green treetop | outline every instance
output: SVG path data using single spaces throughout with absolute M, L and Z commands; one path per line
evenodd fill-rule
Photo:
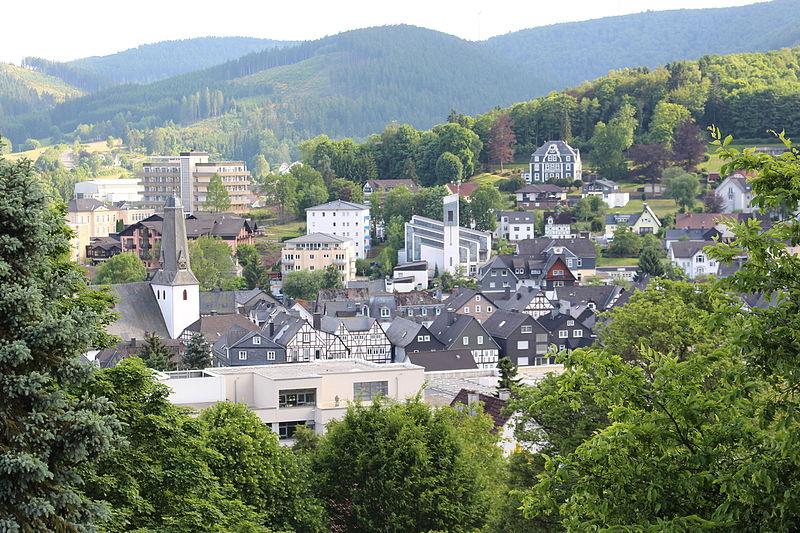
M 221 177 L 218 173 L 214 173 L 211 178 L 207 187 L 207 191 L 206 200 L 203 205 L 206 210 L 213 212 L 224 212 L 229 210 L 231 205 L 230 196 L 222 181 Z
M 98 268 L 95 280 L 97 284 L 112 284 L 144 281 L 148 275 L 145 267 L 141 260 L 132 253 L 121 253 L 110 258 Z
M 188 369 L 202 369 L 210 367 L 212 358 L 211 347 L 208 343 L 203 333 L 198 333 L 193 335 L 185 347 L 181 361 L 183 366 Z

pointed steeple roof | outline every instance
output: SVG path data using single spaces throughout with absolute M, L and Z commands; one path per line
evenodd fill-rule
M 180 199 L 175 197 L 168 199 L 164 209 L 161 243 L 160 259 L 161 267 L 152 278 L 152 283 L 158 285 L 191 285 L 199 283 L 190 268 L 189 253 L 184 214 Z

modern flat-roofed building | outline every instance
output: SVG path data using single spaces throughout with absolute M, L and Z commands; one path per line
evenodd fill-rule
M 143 163 L 141 178 L 143 190 L 143 203 L 145 207 L 150 207 L 160 211 L 169 197 L 180 197 L 185 210 L 191 213 L 204 210 L 207 194 L 207 187 L 213 175 L 218 173 L 230 197 L 230 211 L 240 213 L 248 211 L 255 199 L 250 190 L 250 174 L 243 161 L 229 161 L 209 162 L 209 154 L 205 152 L 181 152 L 179 156 L 152 157 L 150 161 Z
M 142 200 L 143 187 L 140 179 L 95 179 L 76 183 L 74 187 L 75 199 L 93 199 L 101 201 L 114 203 L 121 202 L 138 202 Z
M 371 222 L 369 206 L 341 200 L 335 200 L 330 202 L 312 207 L 306 209 L 307 234 L 320 233 L 352 239 L 355 247 L 356 259 L 366 258 L 370 250 L 371 234 Z
M 283 243 L 282 270 L 284 275 L 294 271 L 307 271 L 324 270 L 329 266 L 333 266 L 341 273 L 343 282 L 355 280 L 356 270 L 355 264 L 356 254 L 354 241 L 350 238 L 322 233 L 313 233 L 288 240 Z
M 158 380 L 170 388 L 170 402 L 200 410 L 221 401 L 243 403 L 265 423 L 269 424 L 282 441 L 290 441 L 298 426 L 306 426 L 321 435 L 329 421 L 343 417 L 350 403 L 359 401 L 367 405 L 380 396 L 400 401 L 413 397 L 420 392 L 424 384 L 424 368 L 410 363 L 393 363 L 381 364 L 355 359 L 341 359 L 303 363 L 217 368 L 198 371 L 158 373 Z

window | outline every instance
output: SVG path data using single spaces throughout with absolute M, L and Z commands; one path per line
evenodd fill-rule
M 307 332 L 304 332 L 303 334 L 303 338 L 302 342 L 305 343 L 310 343 L 311 341 L 311 334 Z
M 477 336 L 477 343 L 478 345 L 482 345 L 484 341 L 484 337 L 482 336 Z
M 564 275 L 564 271 L 560 269 L 555 269 L 557 270 L 553 270 L 553 275 L 555 276 L 559 276 Z
M 252 343 L 255 345 L 260 345 L 261 343 L 261 337 L 257 336 L 254 336 L 252 339 Z
M 467 306 L 463 308 L 463 313 L 467 314 L 471 311 L 468 310 L 471 309 Z
M 266 359 L 270 361 L 274 361 L 276 357 L 276 355 L 275 351 L 267 351 L 266 358 Z
M 385 307 L 382 307 L 380 310 L 380 315 L 382 318 L 386 318 L 390 317 L 390 312 L 389 308 Z
M 578 338 L 583 336 L 583 330 L 579 329 L 575 329 L 574 331 L 573 329 L 573 337 Z
M 465 345 L 469 345 L 469 338 L 468 336 L 464 336 L 462 339 L 462 343 Z
M 290 422 L 278 422 L 278 434 L 280 439 L 289 439 L 293 438 L 293 436 L 298 426 L 304 426 L 310 429 L 314 430 L 314 421 L 294 421 Z
M 696 262 L 699 263 L 703 263 L 705 262 L 705 258 L 703 255 L 700 255 L 696 256 Z
M 568 330 L 559 330 L 559 338 L 568 338 Z
M 567 326 L 574 326 L 574 320 L 568 320 L 567 322 Z
M 188 295 L 187 290 L 184 289 L 183 292 L 183 300 L 188 300 Z
M 435 314 L 438 315 L 442 314 L 441 313 L 441 308 L 437 307 L 435 310 Z
M 496 283 L 494 282 L 490 282 L 489 286 L 490 288 L 494 288 L 496 287 Z
M 564 281 L 555 281 L 553 284 L 554 287 L 564 287 Z
M 475 311 L 476 313 L 480 313 L 481 311 L 481 307 L 480 305 L 476 305 L 475 307 Z
M 316 389 L 296 389 L 292 390 L 279 390 L 278 401 L 279 407 L 289 407 L 312 406 L 316 406 Z
M 529 341 L 525 340 L 526 341 L 517 341 L 517 349 L 521 350 L 525 350 L 529 349 Z
M 417 338 L 417 342 L 425 342 L 424 337 L 426 336 L 422 335 L 418 335 Z
M 502 276 L 506 276 L 507 274 L 507 270 L 502 270 L 501 273 Z
M 523 325 L 521 328 L 521 333 L 525 334 L 529 334 L 533 332 L 533 327 L 530 325 Z
M 422 308 L 421 310 L 421 314 L 422 316 L 426 316 L 427 314 L 427 308 Z
M 372 382 L 355 382 L 353 385 L 353 396 L 356 401 L 370 401 L 379 396 L 388 396 L 388 381 L 374 381 Z
M 487 313 L 492 313 L 492 308 L 491 306 L 487 306 Z
M 247 351 L 242 350 L 238 352 L 238 356 L 239 360 L 246 360 L 247 358 Z
M 477 302 L 481 301 L 481 295 L 476 295 L 475 297 L 475 301 Z
M 408 316 L 410 317 L 414 315 L 414 313 L 413 309 L 408 309 L 407 313 L 407 317 Z

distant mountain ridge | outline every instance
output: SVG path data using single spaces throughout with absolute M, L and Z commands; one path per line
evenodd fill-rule
M 297 41 L 284 41 L 247 37 L 203 37 L 189 39 L 164 41 L 140 46 L 105 56 L 94 56 L 67 62 L 69 65 L 93 72 L 115 84 L 132 83 L 147 83 L 206 68 L 255 52 L 270 48 L 297 45 Z
M 705 55 L 769 51 L 800 44 L 800 0 L 775 0 L 736 7 L 704 9 L 656 11 L 538 27 L 498 36 L 482 42 L 483 46 L 519 64 L 537 68 L 543 78 L 549 80 L 551 89 L 560 89 L 605 75 L 612 69 L 642 66 L 656 67 L 676 60 L 693 60 Z

